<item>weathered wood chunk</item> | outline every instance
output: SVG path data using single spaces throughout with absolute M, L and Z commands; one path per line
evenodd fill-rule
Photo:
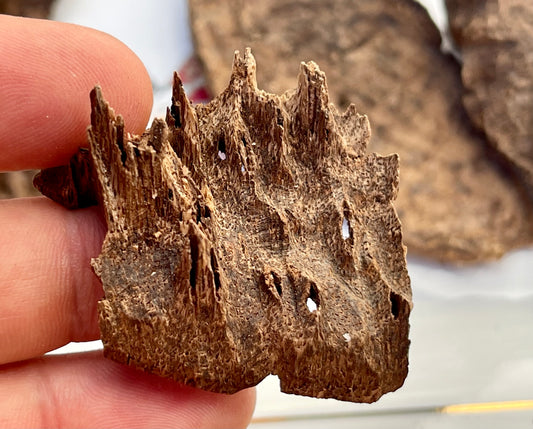
M 214 94 L 225 87 L 234 47 L 251 46 L 259 64 L 258 81 L 262 88 L 277 93 L 290 89 L 297 70 L 294 58 L 316 60 L 328 77 L 331 101 L 343 108 L 351 101 L 372 120 L 372 140 L 368 150 L 383 154 L 398 153 L 401 160 L 401 188 L 395 204 L 402 222 L 405 242 L 410 252 L 448 262 L 475 262 L 499 257 L 508 250 L 533 243 L 533 204 L 524 198 L 522 190 L 513 178 L 491 155 L 486 139 L 472 125 L 462 105 L 463 89 L 459 66 L 453 56 L 442 54 L 440 33 L 422 6 L 413 0 L 301 0 L 297 2 L 282 0 L 263 0 L 259 2 L 196 0 L 190 2 L 192 25 L 197 52 L 204 64 L 207 80 Z M 511 102 L 500 95 L 491 98 L 500 107 L 527 101 L 517 95 Z M 494 118 L 491 126 L 501 128 L 509 121 Z M 521 76 L 518 83 L 526 85 L 522 71 L 505 76 Z M 471 2 L 463 1 L 464 7 L 470 7 Z
M 451 30 L 462 56 L 462 78 L 466 89 L 463 100 L 470 117 L 476 126 L 485 132 L 492 145 L 513 166 L 520 177 L 527 185 L 530 197 L 533 201 L 533 3 L 529 0 L 475 0 L 466 2 L 458 0 L 447 0 Z
M 92 92 L 92 124 L 89 132 L 90 152 L 109 229 L 100 255 L 92 264 L 104 287 L 105 297 L 99 304 L 101 333 L 106 357 L 203 389 L 229 393 L 258 384 L 267 374 L 278 374 L 283 392 L 369 403 L 402 385 L 408 371 L 408 319 L 411 308 L 411 294 L 400 223 L 392 204 L 398 189 L 398 157 L 365 154 L 371 131 L 366 117 L 358 114 L 352 104 L 342 115 L 329 102 L 325 75 L 314 62 L 301 63 L 297 90 L 278 96 L 257 89 L 255 61 L 248 50 L 242 58 L 236 53 L 229 86 L 209 104 L 192 106 L 176 74 L 172 102 L 165 121 L 157 119 L 142 137 L 125 134 L 123 120 L 110 109 L 98 88 Z M 55 179 L 50 174 L 41 187 L 53 186 Z

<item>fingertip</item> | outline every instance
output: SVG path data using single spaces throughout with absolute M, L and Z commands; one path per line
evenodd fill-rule
M 251 388 L 242 390 L 234 394 L 223 394 L 206 391 L 183 385 L 172 380 L 155 375 L 105 359 L 104 360 L 108 373 L 108 378 L 114 387 L 126 392 L 130 395 L 123 398 L 125 403 L 136 401 L 137 405 L 137 419 L 143 419 L 154 418 L 153 424 L 159 427 L 227 428 L 245 428 L 249 425 L 255 408 L 256 396 L 256 388 Z M 120 405 L 115 404 L 115 409 L 120 409 Z M 126 416 L 120 415 L 121 421 Z M 128 422 L 131 426 L 135 420 Z M 156 407 L 159 411 L 154 413 Z
M 0 244 L 0 296 L 0 311 L 2 323 L 0 323 L 0 364 L 27 359 L 40 355 L 72 341 L 88 341 L 99 338 L 97 302 L 103 295 L 102 285 L 90 266 L 90 259 L 97 256 L 100 252 L 105 233 L 105 223 L 96 207 L 81 210 L 69 211 L 42 196 L 34 198 L 5 200 L 0 201 L 0 228 L 4 232 Z
M 72 24 L 5 16 L 0 16 L 0 57 L 2 61 L 0 74 L 0 170 L 14 170 L 26 168 L 43 168 L 66 163 L 79 146 L 86 146 L 86 129 L 90 122 L 90 110 L 89 93 L 96 84 L 100 85 L 107 100 L 117 113 L 124 117 L 127 130 L 133 133 L 141 133 L 145 129 L 152 107 L 152 89 L 149 75 L 139 58 L 124 44 L 106 33 Z
M 103 358 L 101 351 L 87 353 L 51 356 L 6 366 L 0 368 L 0 405 L 0 421 L 6 426 L 30 427 L 128 427 L 233 428 L 246 427 L 250 422 L 255 402 L 255 388 L 247 389 L 232 395 L 218 394 L 184 386 L 171 380 L 148 374 Z

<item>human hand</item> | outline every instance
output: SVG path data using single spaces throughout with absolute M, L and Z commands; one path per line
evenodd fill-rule
M 90 258 L 99 255 L 106 225 L 96 209 L 69 211 L 44 198 L 0 200 L 0 427 L 214 427 L 241 427 L 249 423 L 255 402 L 255 392 L 252 388 L 230 396 L 205 392 L 123 366 L 103 358 L 101 352 L 42 357 L 45 353 L 71 341 L 87 341 L 99 338 L 96 304 L 103 294 L 101 284 L 90 268 Z M 66 24 L 0 16 L 0 171 L 50 167 L 65 164 L 78 147 L 86 145 L 86 128 L 89 123 L 89 92 L 97 82 L 102 86 L 107 99 L 124 118 L 129 132 L 138 133 L 143 131 L 149 116 L 152 98 L 150 81 L 144 67 L 131 51 L 115 39 L 97 31 Z

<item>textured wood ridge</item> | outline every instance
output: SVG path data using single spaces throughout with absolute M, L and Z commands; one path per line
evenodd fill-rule
M 264 0 L 260 2 L 194 0 L 189 2 L 196 49 L 205 66 L 206 77 L 214 94 L 225 88 L 231 64 L 231 54 L 236 47 L 251 46 L 258 63 L 258 83 L 265 90 L 280 93 L 291 88 L 297 69 L 294 58 L 317 61 L 328 77 L 331 100 L 342 108 L 351 101 L 372 120 L 372 136 L 369 151 L 383 154 L 398 153 L 401 160 L 401 187 L 395 204 L 402 222 L 405 242 L 411 252 L 449 262 L 473 262 L 497 258 L 508 250 L 533 243 L 533 203 L 525 198 L 520 186 L 492 155 L 486 140 L 471 123 L 463 107 L 462 99 L 464 92 L 458 63 L 453 57 L 442 53 L 439 32 L 422 6 L 412 0 L 302 0 L 295 2 L 280 0 Z M 501 93 L 490 100 L 498 109 L 527 100 L 517 96 L 507 101 Z M 509 121 L 493 119 L 491 127 L 502 129 Z M 516 73 L 503 73 L 504 77 L 520 76 L 519 85 L 527 85 L 516 68 Z M 457 1 L 467 10 L 473 2 Z M 515 152 L 524 146 L 514 141 Z M 526 102 L 523 113 L 533 111 Z M 527 124 L 527 115 L 523 115 L 523 125 Z
M 398 157 L 365 154 L 371 131 L 366 117 L 358 114 L 352 105 L 342 115 L 329 103 L 325 76 L 314 62 L 301 63 L 297 89 L 280 97 L 257 89 L 254 57 L 247 51 L 242 58 L 236 52 L 230 83 L 224 92 L 207 105 L 191 106 L 176 74 L 172 103 L 165 121 L 157 119 L 142 137 L 125 134 L 123 121 L 106 104 L 99 89 L 92 92 L 92 123 L 89 134 L 91 155 L 109 228 L 101 254 L 92 263 L 104 286 L 105 297 L 99 304 L 100 324 L 106 357 L 207 390 L 229 393 L 257 384 L 270 373 L 279 375 L 283 392 L 368 403 L 401 386 L 407 374 L 411 294 L 400 224 L 392 204 L 398 188 Z M 61 181 L 49 176 L 40 182 L 45 192 Z M 58 175 L 72 175 L 72 165 Z M 61 200 L 65 194 L 55 192 L 55 198 Z

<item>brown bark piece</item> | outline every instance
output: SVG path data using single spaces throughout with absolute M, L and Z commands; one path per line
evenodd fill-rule
M 382 153 L 399 153 L 401 160 L 401 187 L 396 204 L 404 230 L 404 239 L 411 252 L 445 261 L 472 262 L 500 257 L 505 251 L 533 242 L 532 207 L 512 178 L 492 160 L 483 137 L 471 126 L 462 106 L 462 86 L 459 67 L 454 59 L 442 53 L 440 35 L 425 10 L 413 1 L 302 0 L 297 2 L 266 0 L 259 2 L 190 0 L 191 20 L 197 51 L 205 66 L 207 80 L 215 93 L 225 86 L 231 64 L 227 59 L 235 47 L 251 45 L 259 65 L 258 82 L 268 91 L 281 92 L 287 90 L 295 73 L 294 58 L 315 59 L 327 74 L 332 101 L 343 108 L 350 100 L 371 119 L 372 129 L 371 151 Z
M 165 121 L 157 119 L 143 137 L 125 135 L 123 121 L 108 106 L 98 89 L 92 92 L 92 123 L 89 135 L 91 153 L 109 228 L 101 254 L 92 264 L 104 285 L 105 297 L 99 304 L 100 324 L 106 357 L 203 389 L 231 393 L 256 384 L 270 373 L 279 375 L 283 392 L 368 403 L 401 386 L 407 374 L 411 293 L 399 220 L 392 204 L 398 187 L 398 157 L 365 154 L 370 132 L 367 118 L 358 114 L 352 106 L 342 115 L 329 102 L 325 76 L 314 62 L 301 63 L 297 90 L 279 97 L 256 88 L 254 57 L 248 52 L 242 57 L 236 55 L 228 89 L 207 105 L 191 106 L 176 75 L 172 104 Z
M 511 163 L 528 187 L 530 196 L 533 200 L 533 6 L 532 0 L 475 0 L 466 2 L 457 0 L 447 0 L 451 30 L 462 56 L 462 77 L 465 87 L 464 104 L 474 124 L 485 132 L 489 140 L 500 154 Z
M 98 197 L 99 189 L 98 182 L 91 156 L 87 148 L 81 148 L 71 159 L 68 165 L 50 168 L 40 171 L 34 178 L 33 183 L 36 188 L 42 191 L 44 195 L 70 209 L 92 206 L 98 204 Z

